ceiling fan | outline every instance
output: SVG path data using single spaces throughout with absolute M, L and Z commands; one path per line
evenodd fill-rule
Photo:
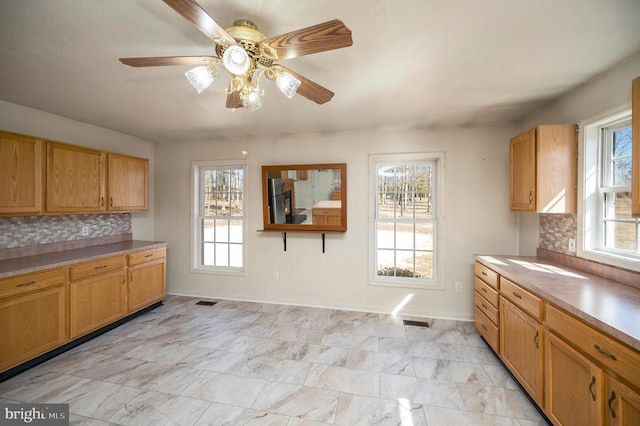
M 186 77 L 199 93 L 211 85 L 217 73 L 216 65 L 221 66 L 229 72 L 230 82 L 227 91 L 226 107 L 234 109 L 242 107 L 254 111 L 260 108 L 263 93 L 259 87 L 259 80 L 262 75 L 274 82 L 283 94 L 290 98 L 298 94 L 319 104 L 327 102 L 333 97 L 334 93 L 318 84 L 275 62 L 315 53 L 347 47 L 353 44 L 350 30 L 341 21 L 336 19 L 273 37 L 268 37 L 259 31 L 252 22 L 245 20 L 236 20 L 232 26 L 224 29 L 194 0 L 162 0 L 214 41 L 215 49 L 215 56 L 187 56 L 119 58 L 123 64 L 135 67 L 170 66 L 177 65 L 199 65 L 185 73 Z

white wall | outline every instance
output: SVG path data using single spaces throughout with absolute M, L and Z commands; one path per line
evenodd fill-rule
M 631 82 L 633 78 L 640 76 L 640 53 L 600 76 L 581 86 L 534 114 L 524 119 L 519 127 L 524 130 L 543 124 L 576 123 L 625 104 L 631 102 Z M 531 213 L 520 213 L 520 225 L 519 230 L 520 240 L 519 253 L 523 255 L 534 255 L 538 244 L 538 215 Z
M 101 150 L 146 158 L 150 160 L 149 195 L 149 211 L 139 213 L 132 213 L 132 230 L 134 239 L 143 240 L 154 240 L 154 174 L 154 143 L 145 140 L 48 113 L 14 104 L 0 100 L 0 129 L 59 141 Z
M 517 254 L 517 216 L 509 211 L 508 139 L 516 132 L 516 125 L 474 128 L 390 131 L 266 137 L 259 139 L 192 141 L 156 145 L 156 194 L 155 237 L 168 242 L 168 293 L 180 294 L 389 312 L 409 293 L 416 293 L 404 312 L 409 314 L 448 318 L 469 319 L 473 318 L 473 255 L 479 253 Z M 444 191 L 445 215 L 440 228 L 446 290 L 420 290 L 371 286 L 368 282 L 368 155 L 375 153 L 430 152 L 445 151 Z M 247 222 L 247 277 L 190 273 L 190 161 L 195 160 L 242 159 L 241 150 L 248 150 L 246 200 Z M 283 252 L 281 233 L 256 232 L 262 228 L 260 166 L 269 164 L 326 163 L 346 162 L 348 166 L 348 231 L 343 234 L 326 234 L 326 253 L 322 254 L 320 234 L 287 233 L 287 251 Z M 454 292 L 455 281 L 463 282 L 463 292 Z M 279 279 L 272 279 L 272 270 L 279 270 Z

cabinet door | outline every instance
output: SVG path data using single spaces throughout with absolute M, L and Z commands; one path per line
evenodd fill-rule
M 510 202 L 511 210 L 522 211 L 536 211 L 536 157 L 535 128 L 529 131 L 521 134 L 511 139 L 510 144 Z
M 124 271 L 120 271 L 75 282 L 70 284 L 70 293 L 69 297 L 70 307 L 70 337 L 74 338 L 92 331 L 119 319 L 125 315 L 126 279 Z
M 501 296 L 500 303 L 500 352 L 502 359 L 530 395 L 538 404 L 542 406 L 543 362 L 543 326 L 527 314 Z
M 633 217 L 640 217 L 640 77 L 636 77 L 632 83 L 632 192 L 632 213 Z
M 546 362 L 545 367 L 546 374 L 545 397 L 545 410 L 549 418 L 557 425 L 591 425 L 602 424 L 600 417 L 603 398 L 602 387 L 602 370 L 578 352 L 568 345 L 553 333 L 548 333 L 546 338 L 545 349 Z
M 143 211 L 148 209 L 148 159 L 138 158 L 115 154 L 108 154 L 108 165 L 107 169 L 108 181 L 108 211 Z
M 42 186 L 42 180 L 44 167 L 43 156 L 43 140 L 32 137 L 0 131 L 0 214 L 11 214 L 38 213 L 42 212 L 43 197 Z
M 66 329 L 66 286 L 59 286 L 27 294 L 0 302 L 0 371 L 3 371 L 44 353 L 67 342 Z
M 76 146 L 52 142 L 47 142 L 47 202 L 46 211 L 51 212 L 100 212 L 105 210 L 104 189 L 104 153 L 98 151 Z
M 129 269 L 128 306 L 128 311 L 131 312 L 141 309 L 165 298 L 166 292 L 165 259 L 159 261 L 151 262 L 131 267 Z
M 611 377 L 606 374 L 606 390 L 605 394 L 606 402 L 605 421 L 607 425 L 626 426 L 635 426 L 640 425 L 640 394 L 636 391 L 630 388 Z

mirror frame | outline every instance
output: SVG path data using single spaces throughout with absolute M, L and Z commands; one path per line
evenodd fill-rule
M 328 163 L 326 164 L 309 164 L 287 165 L 266 165 L 262 166 L 262 184 L 263 206 L 263 230 L 268 231 L 275 231 L 286 232 L 290 231 L 311 232 L 347 232 L 347 163 Z M 290 224 L 292 223 L 278 224 L 274 224 L 270 223 L 269 207 L 268 176 L 274 174 L 279 174 L 283 171 L 326 170 L 340 170 L 341 174 L 341 218 L 340 225 Z

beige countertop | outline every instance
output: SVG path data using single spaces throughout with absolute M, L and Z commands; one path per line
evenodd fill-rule
M 340 209 L 341 207 L 341 200 L 321 200 L 312 206 L 312 208 L 331 209 Z
M 99 245 L 76 249 L 53 252 L 31 256 L 18 257 L 10 259 L 0 260 L 0 278 L 4 278 L 38 271 L 53 268 L 60 267 L 113 255 L 126 254 L 137 251 L 153 248 L 165 247 L 167 243 L 163 242 L 131 240 L 119 242 Z
M 476 260 L 526 289 L 634 348 L 640 352 L 640 290 L 636 288 L 590 274 L 537 257 L 509 256 L 477 256 Z

